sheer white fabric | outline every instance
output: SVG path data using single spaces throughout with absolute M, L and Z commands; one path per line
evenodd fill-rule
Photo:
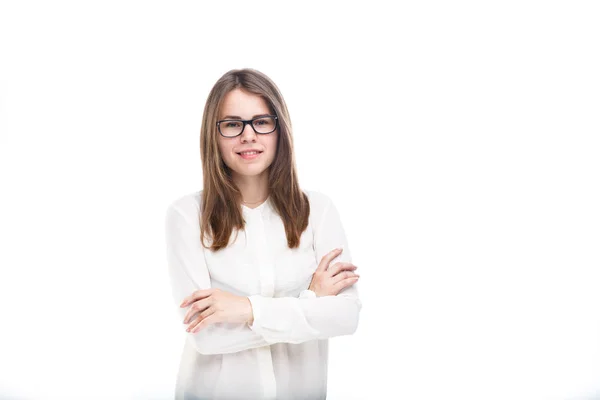
M 337 247 L 345 249 L 329 265 L 341 261 L 352 262 L 345 233 L 337 209 L 329 197 L 321 192 L 304 190 L 309 198 L 311 210 L 308 227 L 302 234 L 299 248 L 289 250 L 282 220 L 274 209 L 270 198 L 254 209 L 242 206 L 247 229 L 233 232 L 226 248 L 216 252 L 203 248 L 200 242 L 199 214 L 202 190 L 179 198 L 169 205 L 166 214 L 166 253 L 174 303 L 184 331 L 183 319 L 188 309 L 179 307 L 184 297 L 199 289 L 218 288 L 250 299 L 254 315 L 253 324 L 218 323 L 209 325 L 196 333 L 187 333 L 177 378 L 175 398 L 179 400 L 202 399 L 229 400 L 256 399 L 326 399 L 327 382 L 328 338 L 353 334 L 357 328 L 361 306 L 356 283 L 334 296 L 316 297 L 315 293 L 307 289 L 313 274 L 324 255 Z

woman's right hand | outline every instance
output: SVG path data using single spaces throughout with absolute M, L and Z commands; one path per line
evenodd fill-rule
M 351 263 L 343 262 L 339 262 L 329 267 L 330 262 L 341 253 L 344 249 L 336 249 L 323 256 L 323 257 L 313 276 L 308 289 L 316 293 L 317 297 L 332 295 L 336 295 L 345 288 L 350 286 L 357 282 L 359 275 L 353 272 L 357 267 Z

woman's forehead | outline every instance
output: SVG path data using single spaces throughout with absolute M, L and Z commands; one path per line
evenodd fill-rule
M 220 113 L 221 118 L 228 116 L 235 118 L 249 119 L 259 115 L 269 114 L 270 112 L 268 105 L 264 98 L 258 95 L 246 92 L 239 89 L 234 89 L 225 95 L 221 108 Z

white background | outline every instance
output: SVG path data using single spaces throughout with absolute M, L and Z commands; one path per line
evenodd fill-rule
M 409 2 L 316 2 L 293 6 L 282 2 L 81 2 L 3 1 L 0 6 L 0 336 L 0 399 L 171 399 L 185 332 L 170 295 L 164 245 L 164 214 L 171 200 L 202 188 L 198 137 L 204 104 L 211 86 L 229 69 L 251 67 L 266 73 L 281 89 L 291 114 L 300 185 L 327 193 L 338 206 L 361 279 L 358 285 L 364 305 L 356 334 L 330 339 L 329 399 L 600 399 L 600 73 L 600 6 L 595 1 Z

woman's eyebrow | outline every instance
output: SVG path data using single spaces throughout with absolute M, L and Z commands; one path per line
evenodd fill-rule
M 241 119 L 241 117 L 239 116 L 231 115 L 227 115 L 222 118 L 222 119 L 226 119 L 230 118 Z M 270 116 L 269 115 L 271 114 L 265 113 L 263 114 L 258 114 L 253 116 L 252 119 L 258 117 Z

